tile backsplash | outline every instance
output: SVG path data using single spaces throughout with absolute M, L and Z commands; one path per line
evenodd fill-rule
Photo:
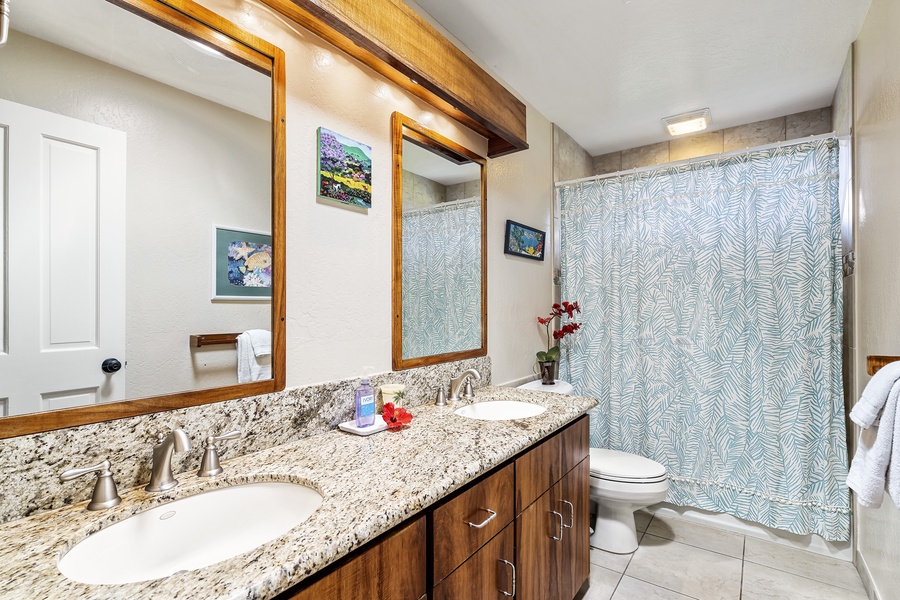
M 189 452 L 175 455 L 172 469 L 177 473 L 198 469 L 206 436 L 236 429 L 243 432 L 242 439 L 225 443 L 219 451 L 223 461 L 232 456 L 251 453 L 325 432 L 352 418 L 354 407 L 352 391 L 359 382 L 358 377 L 285 390 L 281 392 L 24 436 L 0 440 L 0 523 L 89 499 L 93 486 L 92 477 L 61 484 L 58 477 L 66 469 L 89 466 L 105 459 L 110 460 L 115 481 L 122 490 L 141 485 L 149 480 L 153 436 L 154 432 L 182 428 L 190 435 L 193 447 Z M 482 375 L 475 388 L 491 383 L 491 364 L 489 356 L 472 359 L 374 375 L 371 383 L 376 387 L 386 383 L 402 383 L 408 386 L 404 406 L 417 406 L 433 401 L 435 386 L 448 384 L 450 378 L 469 368 L 476 368 Z

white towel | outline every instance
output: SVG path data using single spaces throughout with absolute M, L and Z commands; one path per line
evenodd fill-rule
M 865 429 L 875 424 L 893 386 L 900 378 L 900 361 L 896 361 L 886 365 L 876 372 L 865 388 L 862 395 L 850 412 L 850 418 L 861 427 Z
M 244 332 L 250 335 L 250 340 L 254 353 L 257 358 L 260 357 L 270 355 L 272 346 L 271 339 L 271 332 L 268 330 L 254 329 Z
M 896 410 L 893 431 L 893 440 L 892 449 L 886 484 L 889 493 L 896 507 L 900 510 L 900 406 Z
M 891 478 L 891 495 L 897 505 L 900 498 L 900 444 L 895 443 L 895 438 L 900 430 L 898 419 L 898 399 L 900 399 L 900 381 L 892 386 L 882 410 L 880 424 L 876 429 L 866 429 L 861 433 L 847 479 L 847 485 L 857 493 L 857 499 L 863 507 L 877 508 L 881 506 L 889 470 Z M 898 487 L 896 497 L 893 489 Z
M 259 358 L 271 355 L 271 333 L 266 330 L 247 330 L 237 336 L 237 365 L 238 383 L 243 383 L 262 380 L 271 378 L 271 361 L 258 361 Z

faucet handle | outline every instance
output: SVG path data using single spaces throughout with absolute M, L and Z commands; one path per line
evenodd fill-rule
M 467 377 L 464 386 L 464 391 L 461 397 L 469 400 L 474 399 L 475 395 L 473 388 L 472 379 L 471 377 Z
M 100 510 L 114 507 L 121 502 L 110 468 L 111 464 L 107 459 L 91 467 L 66 470 L 59 476 L 60 482 L 67 482 L 91 473 L 97 473 L 97 478 L 93 492 L 91 502 L 87 505 L 87 510 Z
M 443 386 L 437 386 L 436 390 L 435 406 L 447 406 L 447 399 L 445 390 Z
M 240 430 L 234 430 L 218 436 L 207 436 L 204 453 L 198 473 L 198 477 L 211 477 L 220 474 L 223 470 L 219 461 L 217 444 L 226 441 L 240 438 L 242 434 Z

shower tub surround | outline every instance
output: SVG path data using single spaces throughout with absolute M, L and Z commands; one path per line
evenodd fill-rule
M 123 504 L 103 512 L 87 512 L 83 504 L 52 511 L 0 526 L 0 600 L 20 598 L 22 593 L 49 600 L 79 597 L 98 599 L 227 598 L 261 599 L 273 597 L 378 536 L 568 424 L 596 405 L 594 398 L 552 394 L 538 391 L 490 387 L 479 390 L 480 400 L 518 400 L 543 405 L 547 411 L 529 419 L 502 421 L 477 421 L 452 414 L 458 406 L 420 406 L 410 409 L 415 418 L 410 427 L 397 433 L 385 432 L 366 437 L 331 431 L 229 460 L 221 477 L 203 480 L 192 473 L 180 475 L 181 484 L 169 492 L 152 496 L 140 489 L 122 490 Z M 57 570 L 57 559 L 73 545 L 98 529 L 158 504 L 218 487 L 258 481 L 290 481 L 311 486 L 323 495 L 323 505 L 301 525 L 282 536 L 251 551 L 207 567 L 152 581 L 122 585 L 87 585 L 68 580 Z
M 24 436 L 0 440 L 0 524 L 89 499 L 93 488 L 93 480 L 85 479 L 60 484 L 59 476 L 64 470 L 92 465 L 106 459 L 110 460 L 114 479 L 120 490 L 145 484 L 149 481 L 153 439 L 156 432 L 181 428 L 191 437 L 192 451 L 173 456 L 173 471 L 177 473 L 195 471 L 199 466 L 203 451 L 203 440 L 211 433 L 215 435 L 235 429 L 242 431 L 241 439 L 223 444 L 220 449 L 222 461 L 285 444 L 335 429 L 339 423 L 350 420 L 354 413 L 353 390 L 360 379 L 353 378 L 288 389 L 280 392 Z M 474 383 L 476 390 L 491 383 L 491 362 L 489 356 L 375 375 L 370 378 L 375 387 L 388 383 L 401 383 L 406 386 L 405 407 L 416 407 L 433 401 L 436 385 L 447 386 L 450 378 L 469 368 L 476 368 L 483 377 Z

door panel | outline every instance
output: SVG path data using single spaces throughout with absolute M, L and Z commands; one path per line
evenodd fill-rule
M 495 600 L 505 597 L 502 592 L 513 593 L 513 569 L 511 565 L 515 564 L 514 525 L 509 525 L 433 589 L 433 600 Z M 513 500 L 510 495 L 510 505 Z
M 3 265 L 6 287 L 1 290 L 5 340 L 0 357 L 0 398 L 7 398 L 6 414 L 14 415 L 124 399 L 126 395 L 125 369 L 109 376 L 101 371 L 101 364 L 105 358 L 116 358 L 125 364 L 125 133 L 0 99 L 0 130 L 4 131 L 0 167 L 8 195 L 4 200 L 9 221 L 17 224 L 14 229 L 8 228 Z
M 558 555 L 561 551 L 560 541 L 551 538 L 560 536 L 560 518 L 551 513 L 551 491 L 547 491 L 523 511 L 516 520 L 517 568 L 518 573 L 517 596 L 518 600 L 562 600 L 556 593 L 555 566 L 558 561 Z
M 589 576 L 590 564 L 589 528 L 590 510 L 589 484 L 590 470 L 589 459 L 585 459 L 566 475 L 552 491 L 553 500 L 557 511 L 564 516 L 564 531 L 561 552 L 557 554 L 556 568 L 559 574 L 559 598 L 568 600 L 574 597 Z

